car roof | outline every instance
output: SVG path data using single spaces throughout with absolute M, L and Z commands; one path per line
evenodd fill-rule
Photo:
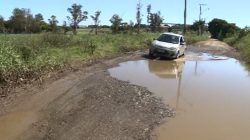
M 170 32 L 164 32 L 166 33 L 161 33 L 163 34 L 172 35 L 180 37 L 183 37 L 183 35 L 178 34 Z

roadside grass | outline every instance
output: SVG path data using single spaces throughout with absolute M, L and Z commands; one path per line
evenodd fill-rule
M 210 38 L 210 34 L 206 32 L 201 35 L 198 35 L 197 32 L 192 32 L 190 31 L 186 33 L 185 37 L 187 44 L 192 44 L 196 43 L 200 41 L 204 41 L 209 39 Z
M 78 32 L 78 34 L 94 34 L 95 33 L 95 29 L 93 28 L 81 28 L 77 30 Z M 98 32 L 99 34 L 102 33 L 111 33 L 111 32 L 110 28 L 98 28 Z
M 0 83 L 8 83 L 11 81 L 20 81 L 31 78 L 31 73 L 39 71 L 37 75 L 33 75 L 35 77 L 39 76 L 40 72 L 45 69 L 52 70 L 56 67 L 63 67 L 65 63 L 69 62 L 76 59 L 85 60 L 102 57 L 135 50 L 146 48 L 151 40 L 159 35 L 159 33 L 153 33 L 131 34 L 102 34 L 98 35 L 88 34 L 80 34 L 76 36 L 71 35 L 55 34 L 46 33 L 42 34 L 20 34 L 0 35 Z
M 156 38 L 161 34 L 159 33 L 144 32 L 140 34 L 131 33 L 133 34 L 118 34 L 102 33 L 95 35 L 92 33 L 85 33 L 89 31 L 84 30 L 75 36 L 71 34 L 63 35 L 65 34 L 54 34 L 50 33 L 34 34 L 4 34 L 0 35 L 0 88 L 10 84 L 11 82 L 16 84 L 31 80 L 35 80 L 41 77 L 42 75 L 54 70 L 62 68 L 73 60 L 83 60 L 83 61 L 97 58 L 101 58 L 107 56 L 111 56 L 116 54 L 148 48 L 153 38 Z M 188 44 L 207 39 L 206 35 L 202 36 L 197 36 L 197 34 L 191 33 L 186 34 L 186 39 Z
M 235 36 L 228 38 L 227 37 L 224 41 L 230 45 L 234 47 L 240 52 L 240 56 L 242 60 L 243 60 L 247 63 L 250 64 L 250 33 L 248 33 L 243 36 Z

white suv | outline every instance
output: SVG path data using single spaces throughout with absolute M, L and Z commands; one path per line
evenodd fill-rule
M 162 33 L 159 38 L 153 41 L 151 46 L 149 50 L 149 56 L 154 57 L 161 57 L 176 58 L 181 57 L 179 56 L 184 55 L 186 48 L 186 44 L 183 36 L 179 34 L 171 33 Z

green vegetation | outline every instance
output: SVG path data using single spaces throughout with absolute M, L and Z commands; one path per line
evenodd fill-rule
M 69 31 L 73 31 L 73 34 L 76 35 L 77 31 L 80 27 L 80 23 L 88 19 L 88 12 L 83 10 L 83 6 L 75 3 L 70 6 L 67 10 L 70 16 L 67 16 L 68 21 L 63 21 L 63 25 L 58 25 L 58 20 L 56 19 L 56 15 L 51 15 L 50 19 L 44 21 L 43 15 L 40 13 L 33 15 L 30 9 L 21 8 L 15 8 L 12 13 L 11 17 L 7 20 L 0 16 L 0 33 L 9 33 L 13 34 L 28 33 L 40 33 L 45 32 L 62 33 L 66 34 Z M 142 23 L 143 18 L 142 9 L 142 5 L 139 0 L 136 9 L 136 24 L 131 20 L 129 22 L 123 21 L 122 23 L 123 19 L 119 15 L 115 14 L 111 17 L 110 21 L 112 26 L 104 25 L 100 28 L 110 28 L 114 33 L 118 33 L 122 32 L 124 33 L 133 32 L 137 31 L 138 35 L 140 32 L 140 30 L 144 31 L 144 30 L 156 32 L 157 31 L 163 31 L 164 28 L 161 26 L 164 20 L 159 10 L 157 13 L 151 13 L 151 4 L 147 8 L 147 15 L 148 13 L 147 19 L 148 25 Z M 95 27 L 95 32 L 97 35 L 100 22 L 99 18 L 102 12 L 96 10 L 95 14 L 90 16 L 94 22 L 94 24 L 88 26 L 94 29 Z
M 196 31 L 199 35 L 203 35 L 203 34 L 206 30 L 205 21 L 203 20 L 198 20 L 194 22 L 193 25 L 192 24 L 190 28 L 194 31 Z
M 49 25 L 51 26 L 49 26 L 52 32 L 54 33 L 58 32 L 57 31 L 58 26 L 57 28 L 58 20 L 57 21 L 56 16 L 52 15 L 50 19 L 48 19 L 49 21 Z
M 0 35 L 1 44 L 0 51 L 0 80 L 2 84 L 9 81 L 13 81 L 30 78 L 30 76 L 39 76 L 40 72 L 52 69 L 63 66 L 67 62 L 77 59 L 85 60 L 89 59 L 102 57 L 124 52 L 141 49 L 147 47 L 147 44 L 151 42 L 152 38 L 155 38 L 160 33 L 143 33 L 139 35 L 117 34 L 118 35 L 110 34 L 101 34 L 97 35 L 89 34 L 80 34 L 76 36 L 72 35 L 57 34 L 47 33 L 42 34 L 24 35 Z
M 246 28 L 240 30 L 240 32 L 239 32 L 233 36 L 232 36 L 228 38 L 224 39 L 225 42 L 234 47 L 240 52 L 240 55 L 243 60 L 248 63 L 250 63 L 250 30 L 247 26 Z
M 121 26 L 122 18 L 118 17 L 120 16 L 116 14 L 114 14 L 110 20 L 111 24 L 112 24 L 111 27 L 113 33 L 117 33 L 121 30 Z
M 186 35 L 185 33 L 185 38 L 186 42 L 188 45 L 196 43 L 200 41 L 204 41 L 209 39 L 210 37 L 210 33 L 208 32 L 203 32 L 203 34 L 200 34 L 193 30 L 187 30 Z M 183 33 L 182 32 L 182 29 L 173 29 L 172 32 L 179 34 Z
M 147 22 L 149 27 L 152 32 L 158 31 L 162 31 L 163 30 L 161 26 L 161 24 L 162 24 L 164 20 L 162 16 L 161 15 L 160 11 L 156 12 L 158 13 L 153 13 L 151 12 L 152 6 L 149 4 L 147 7 Z
M 77 29 L 80 22 L 84 21 L 88 18 L 87 14 L 88 16 L 88 12 L 86 11 L 82 11 L 82 5 L 74 4 L 70 7 L 72 8 L 68 8 L 68 12 L 70 13 L 72 17 L 67 16 L 68 19 L 73 30 L 73 34 L 76 35 L 77 33 Z
M 198 35 L 197 32 L 188 31 L 187 33 L 186 31 L 185 37 L 187 44 L 193 44 L 200 41 L 204 41 L 209 39 L 210 34 L 208 32 L 204 32 L 202 35 Z
M 38 33 L 42 31 L 51 31 L 51 30 L 48 23 L 45 22 L 41 13 L 39 13 L 33 16 L 30 11 L 29 9 L 23 9 L 25 8 L 19 9 L 20 8 L 15 8 L 12 13 L 13 13 L 11 17 L 6 22 L 0 15 L 0 33 Z
M 64 67 L 68 63 L 75 60 L 86 60 L 104 57 L 135 50 L 147 48 L 151 43 L 152 39 L 158 37 L 165 27 L 162 27 L 163 19 L 160 12 L 152 13 L 151 10 L 151 5 L 147 6 L 147 25 L 141 23 L 143 17 L 141 12 L 143 8 L 139 1 L 137 5 L 136 16 L 136 23 L 130 21 L 129 25 L 127 22 L 123 22 L 122 18 L 115 14 L 110 18 L 111 26 L 104 25 L 99 27 L 100 22 L 99 18 L 101 14 L 101 11 L 96 11 L 94 15 L 90 16 L 94 22 L 94 25 L 88 26 L 91 28 L 79 28 L 79 24 L 88 18 L 88 12 L 83 10 L 82 5 L 78 4 L 71 5 L 67 10 L 70 16 L 67 16 L 68 22 L 64 21 L 62 26 L 59 26 L 55 15 L 52 15 L 50 19 L 46 22 L 41 13 L 33 15 L 29 9 L 23 9 L 15 8 L 11 17 L 7 20 L 0 16 L 0 43 L 0 86 L 12 83 L 24 82 L 27 80 L 40 78 L 42 74 Z M 208 39 L 208 33 L 199 36 L 195 32 L 189 32 L 185 35 L 186 37 L 187 44 L 195 43 L 195 42 Z
M 152 39 L 158 37 L 160 33 L 146 33 L 146 32 L 139 34 L 106 34 L 108 33 L 95 35 L 93 34 L 88 34 L 79 32 L 79 35 L 69 35 L 48 33 L 38 34 L 18 34 L 0 35 L 1 44 L 0 51 L 0 81 L 2 84 L 11 81 L 21 81 L 26 79 L 35 78 L 39 78 L 40 75 L 56 68 L 61 68 L 67 63 L 73 60 L 85 60 L 104 57 L 126 52 L 147 48 L 151 43 Z M 197 36 L 194 32 L 186 35 L 186 39 L 188 43 L 190 43 L 201 40 L 205 40 L 207 38 L 204 36 Z
M 228 23 L 227 21 L 220 19 L 214 19 L 208 24 L 209 32 L 211 33 L 212 37 L 213 38 L 217 39 L 222 40 L 225 38 L 226 38 L 230 37 L 234 35 L 238 32 L 239 32 L 240 28 L 236 26 L 236 25 L 232 23 Z
M 96 11 L 94 16 L 93 14 L 91 17 L 94 22 L 95 33 L 97 36 L 98 33 L 98 29 L 100 21 L 99 19 L 101 12 L 102 11 Z
M 136 8 L 137 12 L 136 13 L 136 17 L 137 25 L 136 23 L 137 27 L 137 33 L 140 33 L 141 24 L 142 20 L 142 16 L 141 11 L 142 5 L 140 1 L 139 1 Z
M 212 38 L 216 38 L 217 39 L 222 40 L 230 45 L 234 47 L 239 51 L 241 59 L 250 64 L 250 28 L 248 27 L 241 29 L 234 24 L 232 23 L 228 23 L 227 21 L 220 19 L 214 19 L 210 22 L 209 23 L 209 30 L 212 36 Z

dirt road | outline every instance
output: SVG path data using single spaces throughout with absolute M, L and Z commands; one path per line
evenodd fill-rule
M 209 39 L 211 40 L 203 41 L 199 42 L 193 45 L 190 45 L 188 49 L 189 51 L 197 53 L 208 53 L 216 55 L 223 55 L 231 57 L 236 58 L 238 59 L 239 57 L 239 53 L 233 48 L 227 44 L 223 42 L 213 39 Z
M 102 59 L 89 65 L 80 66 L 79 62 L 73 65 L 74 71 L 66 72 L 59 77 L 53 80 L 53 76 L 48 81 L 43 83 L 41 87 L 32 85 L 16 89 L 9 97 L 1 98 L 0 111 L 0 136 L 1 140 L 38 140 L 42 139 L 59 140 L 87 140 L 122 139 L 127 140 L 152 139 L 151 131 L 167 117 L 173 117 L 174 113 L 173 109 L 164 103 L 145 88 L 117 80 L 110 76 L 107 69 L 115 66 L 122 62 L 140 59 L 147 59 L 143 57 L 146 52 L 138 51 L 118 57 L 110 59 Z M 198 43 L 201 47 L 190 46 L 188 50 L 194 53 L 205 52 L 203 51 L 227 54 L 235 53 L 229 46 L 227 49 L 223 43 L 212 40 Z M 216 48 L 218 44 L 223 45 Z

